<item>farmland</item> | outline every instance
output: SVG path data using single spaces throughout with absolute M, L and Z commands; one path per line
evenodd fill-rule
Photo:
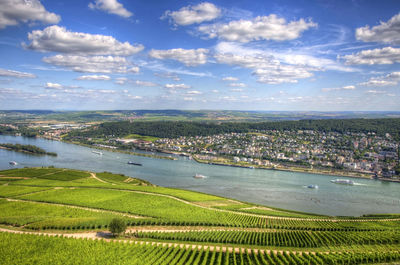
M 99 173 L 57 168 L 24 168 L 0 171 L 0 257 L 7 264 L 74 264 L 83 262 L 87 264 L 108 264 L 112 263 L 129 264 L 348 264 L 387 263 L 400 261 L 400 216 L 395 214 L 358 217 L 331 217 L 286 211 L 196 192 L 156 186 L 146 181 L 108 172 Z M 115 239 L 110 239 L 107 226 L 113 218 L 121 218 L 128 226 L 127 233 Z M 23 253 L 35 253 L 29 256 Z

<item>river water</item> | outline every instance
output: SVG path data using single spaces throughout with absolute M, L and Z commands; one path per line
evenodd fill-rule
M 50 166 L 70 168 L 100 172 L 107 171 L 144 179 L 161 186 L 181 188 L 203 192 L 279 208 L 328 215 L 336 215 L 359 216 L 363 214 L 378 213 L 400 213 L 400 183 L 394 183 L 363 179 L 353 179 L 357 185 L 351 186 L 334 184 L 329 181 L 337 177 L 315 174 L 287 172 L 271 170 L 241 168 L 201 164 L 182 156 L 175 160 L 169 160 L 150 158 L 113 152 L 104 151 L 102 156 L 92 152 L 94 149 L 66 143 L 38 138 L 30 138 L 0 135 L 0 143 L 11 143 L 30 144 L 38 146 L 49 152 L 56 152 L 59 156 L 36 156 L 0 149 L 0 169 L 8 169 L 14 167 L 9 165 L 9 161 L 18 161 L 18 167 Z M 209 177 L 205 179 L 196 179 L 192 177 L 197 173 Z M 127 165 L 128 160 L 143 164 L 143 166 Z M 318 185 L 320 189 L 311 189 L 304 187 L 311 184 Z

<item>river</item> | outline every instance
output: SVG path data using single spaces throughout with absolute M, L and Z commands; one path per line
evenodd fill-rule
M 158 159 L 105 151 L 100 155 L 93 153 L 93 149 L 77 145 L 37 138 L 28 138 L 17 136 L 8 136 L 0 135 L 0 143 L 9 143 L 30 144 L 38 146 L 49 152 L 56 152 L 59 156 L 36 156 L 0 149 L 0 169 L 8 169 L 14 167 L 9 165 L 9 161 L 17 161 L 19 167 L 53 166 L 101 172 L 106 171 L 124 174 L 128 176 L 141 178 L 160 186 L 181 188 L 203 192 L 279 208 L 327 215 L 350 216 L 357 216 L 374 213 L 400 213 L 400 183 L 383 182 L 375 180 L 361 179 L 353 179 L 357 185 L 351 186 L 334 184 L 329 181 L 337 177 L 325 175 L 257 169 L 253 169 L 219 166 L 198 163 L 185 157 L 180 157 L 176 160 Z M 209 177 L 205 179 L 196 179 L 192 177 L 197 173 Z M 128 160 L 143 164 L 143 166 L 127 165 Z M 320 189 L 311 189 L 304 187 L 311 184 L 318 185 Z

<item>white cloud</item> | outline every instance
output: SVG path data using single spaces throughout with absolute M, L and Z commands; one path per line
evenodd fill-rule
M 149 56 L 153 58 L 160 59 L 169 59 L 176 60 L 186 65 L 187 66 L 195 66 L 199 65 L 204 64 L 207 62 L 207 53 L 210 52 L 206 49 L 198 48 L 200 49 L 185 49 L 177 48 L 179 49 L 161 50 L 154 50 L 154 49 L 149 52 Z
M 230 83 L 229 86 L 232 87 L 241 87 L 242 88 L 246 87 L 246 84 L 242 83 Z
M 128 94 L 127 97 L 130 99 L 136 100 L 143 99 L 143 97 L 142 96 L 132 95 Z
M 190 86 L 182 83 L 180 84 L 165 84 L 164 87 L 168 89 L 188 89 L 192 87 Z
M 230 90 L 230 91 L 235 92 L 242 92 L 245 90 L 242 88 L 233 88 L 231 89 Z
M 292 83 L 296 83 L 297 79 L 306 78 L 313 76 L 311 72 L 316 70 L 311 68 L 302 66 L 286 65 L 281 65 L 278 60 L 260 55 L 246 55 L 224 54 L 216 54 L 215 57 L 217 62 L 232 65 L 237 65 L 245 68 L 249 68 L 254 70 L 253 74 L 257 76 L 259 82 L 269 84 Z
M 219 93 L 219 90 L 214 90 L 216 89 L 210 91 L 213 93 Z
M 371 29 L 369 25 L 356 29 L 356 33 L 355 35 L 357 40 L 360 40 L 366 42 L 373 42 L 386 43 L 398 45 L 400 44 L 400 13 L 391 18 L 388 22 L 380 22 L 380 25 L 372 27 Z
M 187 6 L 182 8 L 177 11 L 173 11 L 167 10 L 161 18 L 162 19 L 169 18 L 173 24 L 178 25 L 184 26 L 188 25 L 201 23 L 205 21 L 210 21 L 220 16 L 221 10 L 211 3 L 207 2 L 204 2 L 194 6 Z
M 128 56 L 139 52 L 144 49 L 144 45 L 132 45 L 127 42 L 121 43 L 111 36 L 67 31 L 66 28 L 57 26 L 51 26 L 41 30 L 35 30 L 28 34 L 28 39 L 32 42 L 29 44 L 23 44 L 26 48 L 43 52 L 57 52 L 70 54 L 89 55 L 107 55 Z
M 126 18 L 132 17 L 133 13 L 124 8 L 123 5 L 116 0 L 95 0 L 94 3 L 89 3 L 89 5 L 88 5 L 90 9 L 96 9 L 104 11 L 108 13 L 117 15 Z
M 371 94 L 375 94 L 373 95 L 380 94 L 384 94 L 387 92 L 385 91 L 373 90 L 369 90 L 364 93 Z
M 306 21 L 303 19 L 296 21 L 287 22 L 284 18 L 280 18 L 274 14 L 267 16 L 259 16 L 251 20 L 242 20 L 232 21 L 226 24 L 216 24 L 199 26 L 198 30 L 206 35 L 210 38 L 215 38 L 217 37 L 229 41 L 234 41 L 246 43 L 247 42 L 259 40 L 270 40 L 279 41 L 292 40 L 300 37 L 301 33 L 310 28 L 318 26 L 310 20 Z
M 349 85 L 347 86 L 332 88 L 323 88 L 322 91 L 325 92 L 334 91 L 349 90 L 354 90 L 357 88 L 353 85 Z
M 181 79 L 175 74 L 168 72 L 164 73 L 153 73 L 155 74 L 153 75 L 158 77 L 171 79 L 175 81 L 180 81 Z
M 364 50 L 359 52 L 355 54 L 348 55 L 341 57 L 346 60 L 346 64 L 358 65 L 363 64 L 371 65 L 378 64 L 389 64 L 400 63 L 400 48 L 387 47 L 380 49 L 379 48 L 370 50 Z
M 50 64 L 67 68 L 77 72 L 100 73 L 111 73 L 115 72 L 120 73 L 129 73 L 127 72 L 135 73 L 139 73 L 139 67 L 132 65 L 125 57 L 103 56 L 90 56 L 68 55 L 63 55 L 59 54 L 54 56 L 48 57 L 44 57 L 43 61 Z
M 29 73 L 16 71 L 12 70 L 4 69 L 0 68 L 0 76 L 12 77 L 21 78 L 36 78 L 36 75 Z
M 331 70 L 349 72 L 353 72 L 356 70 L 348 67 L 345 67 L 337 62 L 331 59 L 315 57 L 313 54 L 308 54 L 307 51 L 303 51 L 300 49 L 296 49 L 296 51 L 291 50 L 277 51 L 273 50 L 256 48 L 248 47 L 248 45 L 241 44 L 229 42 L 219 42 L 215 47 L 216 52 L 219 53 L 230 54 L 228 53 L 246 56 L 269 58 L 269 60 L 273 60 L 280 61 L 287 64 L 294 65 L 299 65 L 302 67 L 306 66 L 314 68 L 317 70 Z
M 80 76 L 76 79 L 79 80 L 101 80 L 106 81 L 111 79 L 109 76 L 105 75 L 82 75 L 84 76 Z
M 192 95 L 198 95 L 203 94 L 201 91 L 193 90 L 189 91 L 185 94 Z
M 63 85 L 56 83 L 47 82 L 45 86 L 46 89 L 62 89 L 63 87 Z
M 360 83 L 360 85 L 364 86 L 377 87 L 388 86 L 392 86 L 397 85 L 400 81 L 400 72 L 393 72 L 384 76 L 370 78 L 367 82 Z
M 26 23 L 30 21 L 39 21 L 48 24 L 56 24 L 62 19 L 57 15 L 46 10 L 39 0 L 0 0 L 0 30 L 8 26 L 13 26 L 17 25 L 21 22 Z
M 149 81 L 136 80 L 134 83 L 135 85 L 145 87 L 153 87 L 158 86 L 157 84 Z
M 230 76 L 222 78 L 223 81 L 238 81 L 238 78 Z
M 115 83 L 120 85 L 124 85 L 127 81 L 128 79 L 124 77 L 119 77 L 121 78 L 116 78 L 116 79 Z

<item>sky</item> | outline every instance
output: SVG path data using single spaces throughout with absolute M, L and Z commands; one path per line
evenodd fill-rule
M 398 0 L 276 0 L 229 1 L 109 0 L 0 0 L 0 109 L 102 110 L 123 109 L 184 109 L 302 111 L 400 111 L 400 4 Z

